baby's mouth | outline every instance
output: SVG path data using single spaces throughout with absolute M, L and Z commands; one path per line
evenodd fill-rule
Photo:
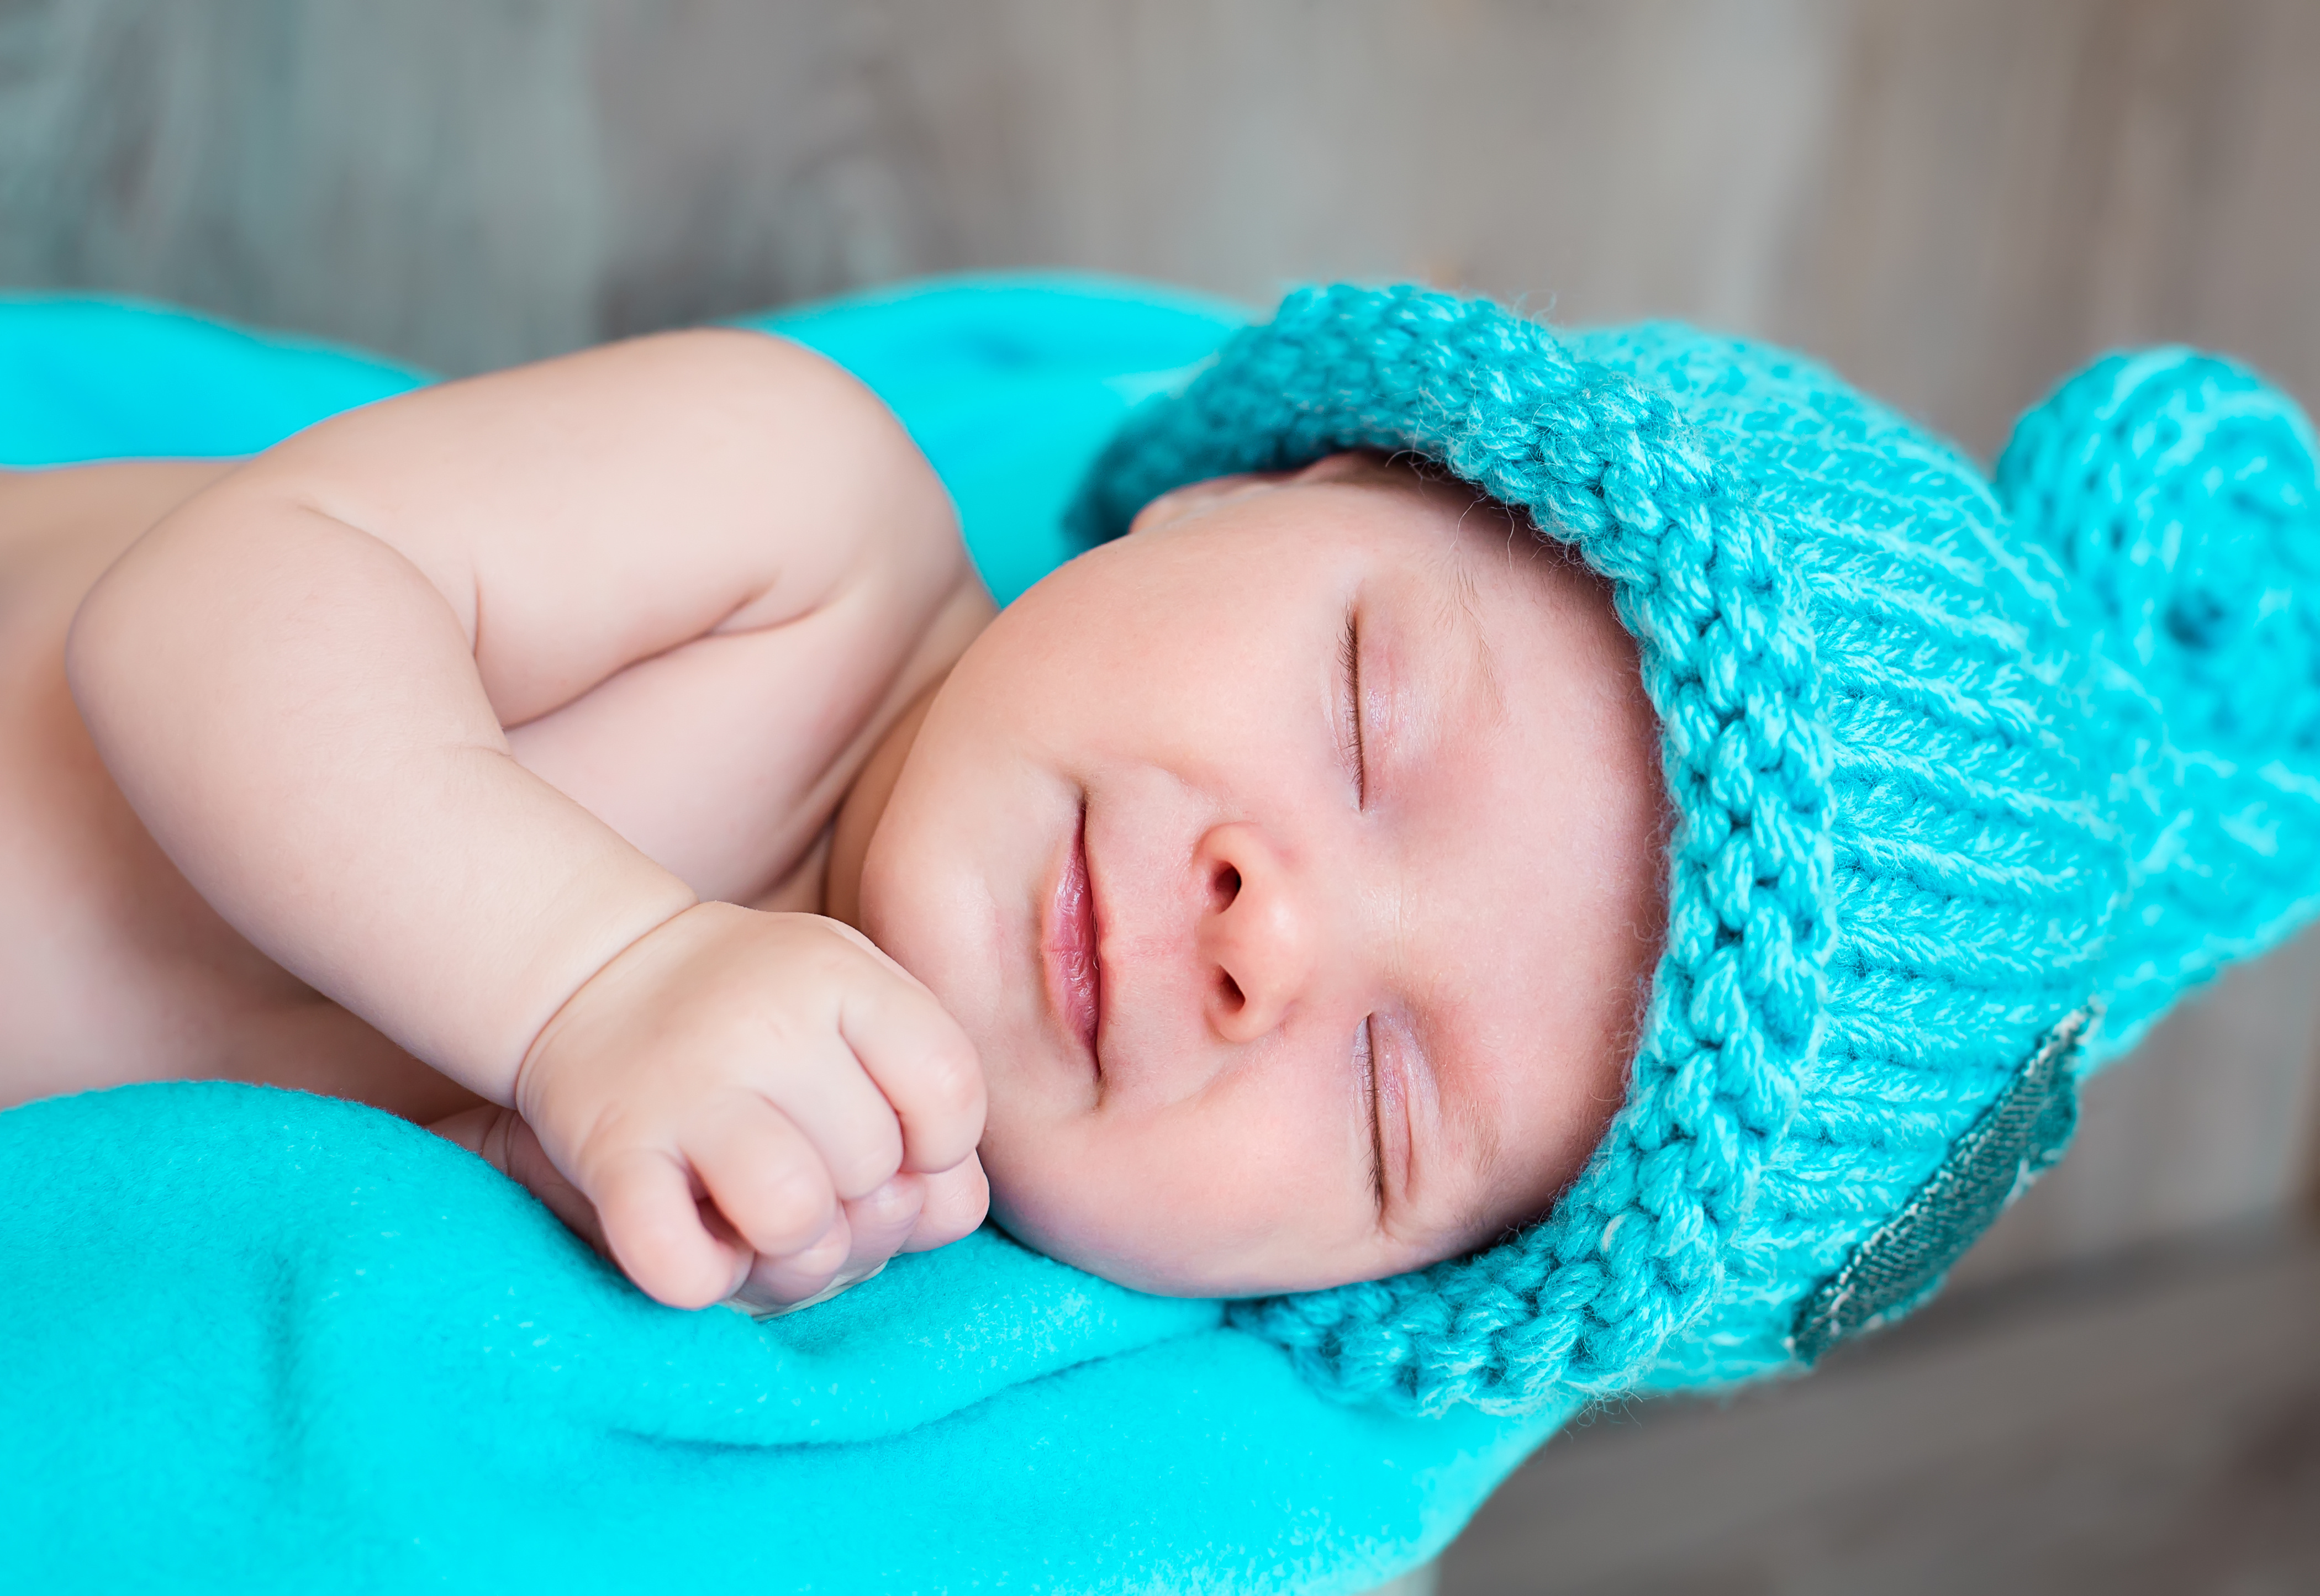
M 1102 979 L 1095 905 L 1085 852 L 1085 809 L 1083 804 L 1049 909 L 1044 952 L 1052 996 L 1067 1031 L 1080 1040 L 1087 1062 L 1100 1082 L 1102 1073 L 1098 1044 Z

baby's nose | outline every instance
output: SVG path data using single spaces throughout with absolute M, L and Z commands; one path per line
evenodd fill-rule
M 1310 906 L 1302 900 L 1298 881 L 1256 827 L 1240 822 L 1215 826 L 1204 836 L 1195 862 L 1205 895 L 1195 947 L 1206 982 L 1204 1006 L 1210 1027 L 1225 1041 L 1256 1041 L 1277 1028 L 1298 1002 L 1313 973 L 1315 929 Z

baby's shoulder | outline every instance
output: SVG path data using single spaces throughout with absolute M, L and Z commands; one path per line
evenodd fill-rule
M 603 448 L 627 455 L 616 463 L 575 450 L 571 467 L 596 474 L 591 511 L 530 545 L 530 562 L 494 562 L 501 641 L 525 648 L 495 672 L 488 627 L 477 651 L 516 757 L 709 897 L 754 902 L 809 861 L 835 807 L 888 727 L 950 665 L 992 614 L 942 482 L 892 412 L 859 381 L 818 354 L 765 333 L 729 329 L 666 335 L 588 353 L 542 395 L 585 429 L 626 415 L 651 436 L 624 446 L 607 433 Z M 531 396 L 503 392 L 497 411 L 521 411 Z

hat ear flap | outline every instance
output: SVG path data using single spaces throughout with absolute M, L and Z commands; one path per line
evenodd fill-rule
M 2093 1064 L 2125 1051 L 2172 998 L 2231 961 L 2263 951 L 2320 908 L 2320 500 L 2312 426 L 2293 400 L 2238 364 L 2172 347 L 2106 357 L 2074 377 L 2024 418 L 1998 464 L 1995 484 L 2024 554 L 2056 582 L 2060 654 L 2078 663 L 2094 747 L 2079 751 L 2090 771 L 2109 775 L 2113 814 L 2129 853 L 2129 900 L 2107 959 L 2110 1005 Z
M 2320 508 L 2312 428 L 2294 401 L 2235 363 L 2172 347 L 2108 356 L 2081 372 L 2022 419 L 1997 466 L 1996 488 L 2023 540 L 2042 547 L 2065 574 L 2064 613 L 2098 636 L 2101 655 L 2125 668 L 2164 707 L 2167 723 L 2183 746 L 2277 750 L 2284 735 L 2309 744 L 2320 724 L 2320 614 L 2308 584 L 2320 573 Z

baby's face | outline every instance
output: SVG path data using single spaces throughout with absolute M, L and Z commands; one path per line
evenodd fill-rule
M 1374 1278 L 1466 1251 L 1541 1213 L 1583 1163 L 1616 1108 L 1663 918 L 1656 731 L 1604 585 L 1468 489 L 1349 455 L 1286 477 L 1221 479 L 1156 500 L 1127 536 L 1062 567 L 1000 616 L 964 656 L 931 707 L 870 843 L 861 887 L 864 929 L 935 991 L 979 1046 L 990 1088 L 983 1159 L 1000 1222 L 1038 1249 L 1114 1280 L 1161 1293 L 1248 1295 Z

